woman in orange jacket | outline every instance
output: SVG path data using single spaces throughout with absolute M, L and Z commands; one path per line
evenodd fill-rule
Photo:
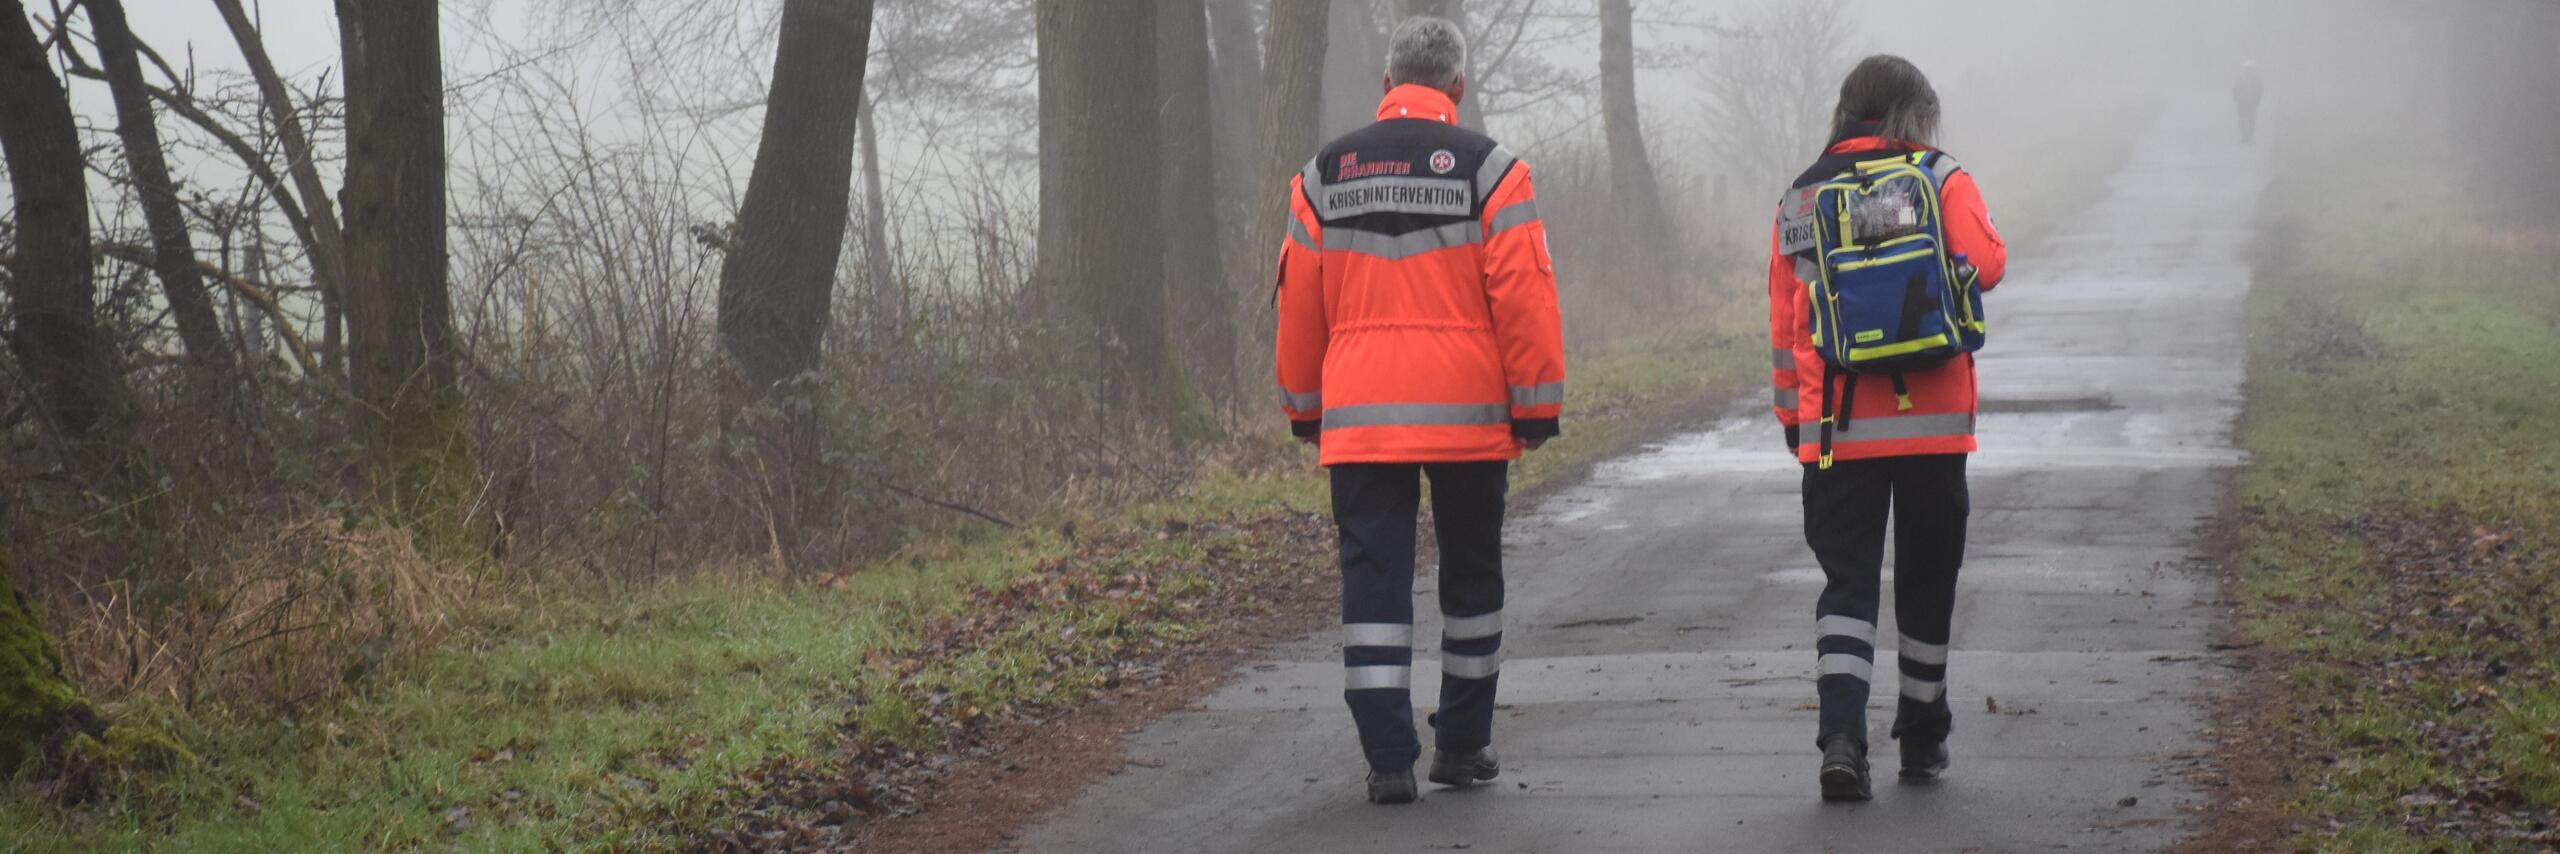
M 1775 412 L 1791 449 L 1805 468 L 1803 486 L 1806 537 L 1827 579 L 1817 604 L 1822 792 L 1827 800 L 1866 800 L 1869 796 L 1866 706 L 1870 690 L 1888 513 L 1894 521 L 1900 701 L 1891 733 L 1901 744 L 1903 778 L 1932 779 L 1946 768 L 1950 716 L 1944 685 L 1958 570 L 1962 562 L 1968 508 L 1966 456 L 1974 450 L 1978 392 L 1972 355 L 1900 371 L 1897 381 L 1826 385 L 1826 364 L 1815 348 L 1807 282 L 1820 276 L 1820 248 L 1775 233 L 1769 271 Z M 1813 188 L 1863 162 L 1933 150 L 1940 112 L 1937 96 L 1924 75 L 1905 59 L 1879 54 L 1860 63 L 1843 82 L 1830 144 L 1787 194 L 1785 204 L 1804 204 Z M 1972 267 L 1981 290 L 1993 289 L 2005 274 L 2006 251 L 1971 175 L 1941 153 L 1929 158 L 1947 254 Z M 1842 426 L 1827 444 L 1807 434 L 1834 414 Z

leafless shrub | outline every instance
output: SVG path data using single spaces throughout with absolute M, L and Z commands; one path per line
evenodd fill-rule
M 1855 20 L 1838 0 L 1771 0 L 1748 14 L 1700 67 L 1697 79 L 1708 95 L 1700 112 L 1699 131 L 1726 171 L 1714 179 L 1732 191 L 1719 200 L 1734 220 L 1763 226 L 1782 185 L 1762 186 L 1795 175 L 1821 151 L 1840 79 L 1855 60 L 1851 41 Z

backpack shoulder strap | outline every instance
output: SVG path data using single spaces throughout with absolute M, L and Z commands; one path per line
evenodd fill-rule
M 1912 154 L 1912 162 L 1928 173 L 1933 183 L 1941 187 L 1962 167 L 1955 159 L 1941 151 L 1923 150 Z

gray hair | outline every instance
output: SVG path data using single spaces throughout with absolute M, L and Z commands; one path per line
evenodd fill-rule
M 1386 63 L 1388 80 L 1391 85 L 1417 84 L 1445 91 L 1454 90 L 1463 76 L 1466 60 L 1466 39 L 1456 24 L 1444 18 L 1417 15 L 1398 25 L 1391 38 Z

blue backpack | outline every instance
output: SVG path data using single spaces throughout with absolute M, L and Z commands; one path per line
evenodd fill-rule
M 1952 159 L 1932 150 L 1856 162 L 1827 180 L 1801 188 L 1781 216 L 1781 249 L 1812 263 L 1798 265 L 1809 288 L 1814 348 L 1830 367 L 1846 373 L 1890 373 L 1932 365 L 1981 348 L 1986 332 L 1981 295 L 1971 266 L 1948 252 L 1940 208 L 1940 188 L 1956 167 Z
M 1819 464 L 1829 469 L 1834 433 L 1851 430 L 1850 407 L 1841 402 L 1854 397 L 1860 375 L 1888 374 L 1901 410 L 1913 408 L 1903 371 L 1929 367 L 1982 348 L 1987 331 L 1975 269 L 1960 255 L 1950 256 L 1940 210 L 1941 187 L 1958 166 L 1942 153 L 1926 150 L 1855 161 L 1829 178 L 1800 185 L 1782 205 L 1779 227 L 1780 252 L 1796 256 L 1797 276 L 1808 284 L 1812 343 L 1825 364 Z M 1842 395 L 1832 394 L 1834 384 L 1846 378 Z

